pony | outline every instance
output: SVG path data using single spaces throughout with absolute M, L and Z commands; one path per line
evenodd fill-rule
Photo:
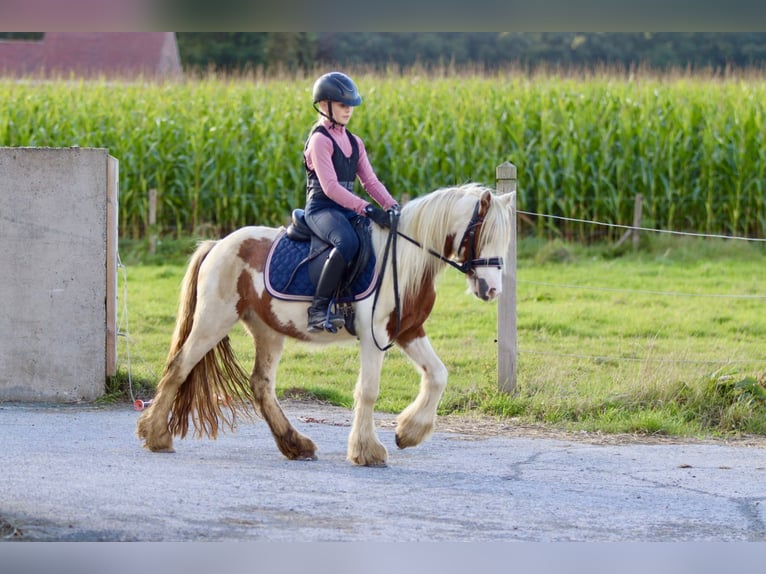
M 186 437 L 191 419 L 197 436 L 215 439 L 224 425 L 234 430 L 237 417 L 259 415 L 267 422 L 279 451 L 290 460 L 316 460 L 317 447 L 312 440 L 295 429 L 283 411 L 275 391 L 277 370 L 286 337 L 313 344 L 330 344 L 359 339 L 361 364 L 354 390 L 353 420 L 347 443 L 347 460 L 356 465 L 387 466 L 388 452 L 377 436 L 373 418 L 385 351 L 395 344 L 420 372 L 420 387 L 415 399 L 396 418 L 395 443 L 400 448 L 415 447 L 431 436 L 434 429 L 438 404 L 446 386 L 448 373 L 432 346 L 423 328 L 436 300 L 435 280 L 448 265 L 465 273 L 469 292 L 485 302 L 495 300 L 502 291 L 502 264 L 511 242 L 512 193 L 498 194 L 490 188 L 474 182 L 457 186 L 440 188 L 405 203 L 391 231 L 374 224 L 369 225 L 377 273 L 375 294 L 353 303 L 353 335 L 348 331 L 310 333 L 307 329 L 307 302 L 275 299 L 265 287 L 264 273 L 270 248 L 286 229 L 252 225 L 238 229 L 221 239 L 200 242 L 189 261 L 182 284 L 176 322 L 166 363 L 152 403 L 138 418 L 136 432 L 144 447 L 154 452 L 174 452 L 173 436 Z M 250 375 L 237 363 L 227 333 L 240 321 L 255 343 L 255 362 Z

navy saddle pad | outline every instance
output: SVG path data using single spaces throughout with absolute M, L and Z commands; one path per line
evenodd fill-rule
M 312 266 L 321 266 L 329 253 L 329 248 L 319 253 L 311 254 L 311 241 L 294 241 L 287 236 L 286 231 L 282 231 L 277 237 L 271 248 L 267 259 L 264 279 L 267 291 L 275 298 L 292 301 L 311 301 L 315 291 L 315 287 L 310 270 Z M 366 265 L 347 288 L 342 289 L 336 303 L 354 302 L 364 299 L 373 293 L 377 280 L 376 259 L 372 254 Z

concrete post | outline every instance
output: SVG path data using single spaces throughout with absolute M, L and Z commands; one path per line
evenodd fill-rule
M 116 371 L 116 341 L 117 161 L 103 149 L 81 148 L 0 148 L 0 314 L 0 401 L 38 401 L 69 402 L 94 399 L 103 394 L 106 376 Z

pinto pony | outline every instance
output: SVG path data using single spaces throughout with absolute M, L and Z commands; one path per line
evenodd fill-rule
M 347 341 L 355 337 L 344 329 L 335 334 L 307 331 L 307 302 L 282 300 L 271 296 L 265 285 L 264 272 L 270 249 L 284 229 L 253 226 L 237 230 L 220 240 L 201 242 L 191 258 L 182 285 L 177 320 L 165 368 L 152 404 L 140 415 L 136 432 L 146 448 L 156 452 L 173 452 L 173 436 L 186 437 L 191 419 L 197 436 L 216 437 L 222 422 L 233 429 L 238 415 L 260 414 L 268 424 L 280 451 L 289 459 L 316 459 L 315 443 L 295 429 L 282 410 L 275 392 L 276 374 L 286 337 L 317 344 Z M 400 449 L 418 445 L 433 433 L 437 406 L 447 383 L 447 370 L 432 347 L 423 327 L 436 299 L 435 279 L 449 264 L 465 273 L 470 291 L 481 300 L 491 301 L 501 293 L 502 264 L 511 238 L 511 194 L 498 195 L 476 183 L 436 190 L 404 204 L 398 221 L 396 257 L 388 257 L 389 231 L 373 224 L 371 232 L 378 274 L 378 292 L 353 304 L 355 315 L 353 326 L 361 347 L 361 365 L 354 392 L 354 415 L 347 448 L 347 459 L 357 465 L 386 466 L 388 452 L 377 436 L 373 419 L 385 349 L 395 344 L 408 356 L 421 375 L 419 395 L 396 419 L 396 443 Z M 250 376 L 235 362 L 227 334 L 237 321 L 241 321 L 255 342 L 255 364 Z

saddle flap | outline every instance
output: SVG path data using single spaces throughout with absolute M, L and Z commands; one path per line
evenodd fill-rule
M 285 229 L 275 240 L 268 255 L 264 275 L 266 289 L 274 297 L 278 299 L 297 301 L 311 301 L 315 290 L 316 279 L 326 258 L 326 254 L 330 247 L 328 244 L 313 245 L 314 241 L 298 241 L 292 240 Z M 371 295 L 377 283 L 378 273 L 368 234 L 365 248 L 360 260 L 353 263 L 349 273 L 343 280 L 336 299 L 337 303 L 358 301 Z

